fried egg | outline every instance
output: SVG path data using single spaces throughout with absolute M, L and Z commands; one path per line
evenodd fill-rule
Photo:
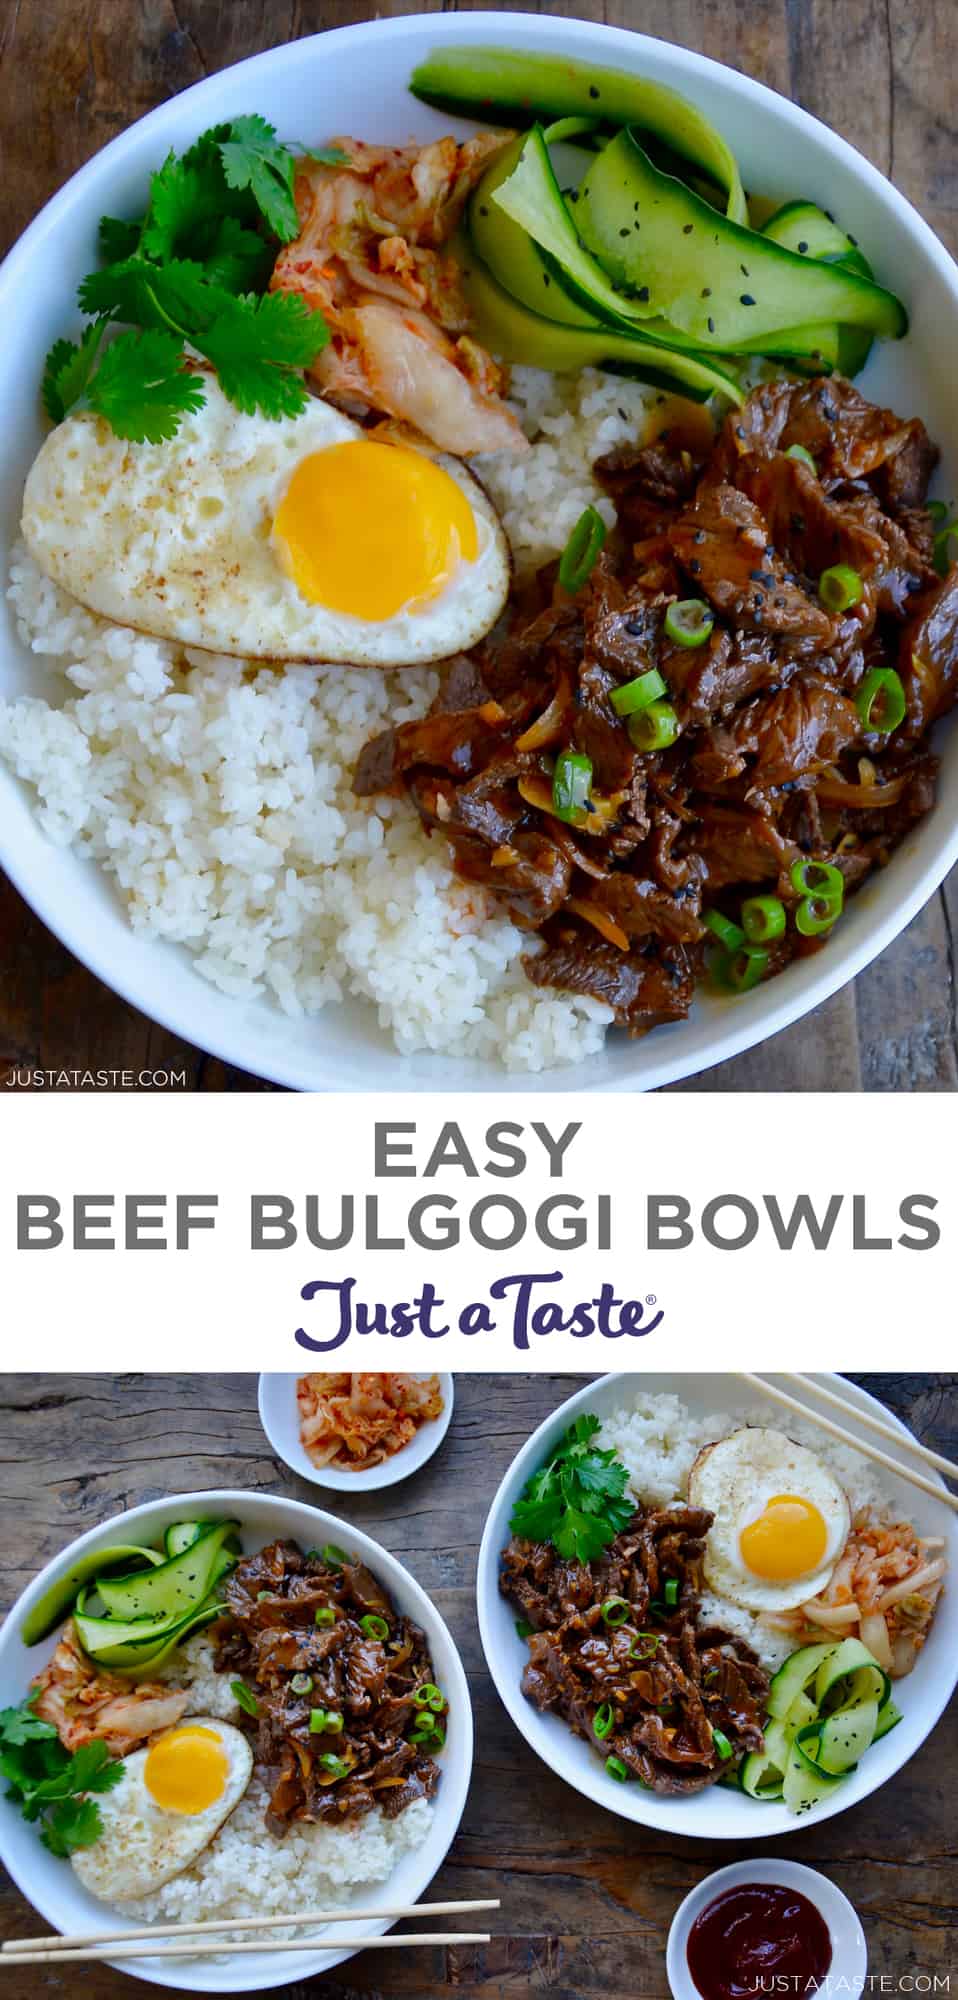
M 716 1594 L 750 1610 L 787 1610 L 826 1588 L 848 1538 L 851 1517 L 847 1497 L 833 1474 L 813 1451 L 794 1443 L 778 1430 L 743 1428 L 700 1451 L 689 1477 L 689 1503 L 710 1511 L 715 1518 L 706 1540 L 703 1564 L 704 1579 Z
M 273 421 L 240 412 L 205 371 L 205 404 L 183 420 L 175 438 L 157 445 L 123 442 L 98 415 L 69 416 L 45 441 L 27 477 L 22 514 L 23 537 L 43 570 L 89 609 L 115 622 L 185 645 L 252 659 L 406 666 L 435 660 L 472 646 L 490 629 L 507 599 L 511 560 L 504 531 L 487 493 L 460 461 L 374 438 L 330 405 L 312 397 L 301 416 Z
M 95 1844 L 77 1850 L 70 1859 L 79 1879 L 91 1893 L 111 1904 L 147 1895 L 182 1872 L 205 1849 L 245 1792 L 253 1769 L 253 1755 L 246 1738 L 236 1727 L 210 1717 L 196 1716 L 157 1736 L 148 1746 L 124 1758 L 124 1774 L 115 1787 L 97 1798 L 103 1829 Z

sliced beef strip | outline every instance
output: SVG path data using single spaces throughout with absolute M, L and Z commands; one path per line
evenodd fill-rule
M 588 929 L 561 918 L 555 919 L 546 934 L 546 947 L 541 953 L 524 955 L 523 966 L 532 983 L 541 987 L 556 987 L 597 998 L 612 1009 L 616 1024 L 626 1028 L 631 1035 L 640 1035 L 655 1025 L 686 1017 L 694 990 L 693 972 L 679 950 L 648 958 L 637 952 L 624 953 Z
M 679 896 L 647 878 L 624 871 L 617 871 L 589 891 L 590 900 L 608 913 L 631 940 L 657 936 L 673 944 L 695 943 L 704 933 L 698 917 L 700 896 L 697 884 Z
M 802 849 L 781 834 L 773 822 L 758 812 L 741 808 L 713 806 L 704 811 L 701 824 L 696 834 L 696 847 L 705 865 L 707 887 L 713 893 L 731 884 L 752 884 L 774 880 L 786 885 L 790 867 L 802 857 Z
M 461 871 L 465 878 L 490 888 L 502 899 L 519 922 L 528 927 L 538 929 L 563 906 L 570 893 L 573 870 L 568 852 L 539 827 L 533 826 L 515 831 L 494 862 L 487 848 L 472 842 L 467 845 L 454 842 Z
M 810 452 L 823 484 L 834 485 L 879 474 L 879 492 L 888 505 L 917 505 L 923 500 L 938 455 L 919 419 L 902 420 L 892 412 L 868 401 L 852 384 L 839 376 L 796 386 L 780 439 L 783 449 L 797 443 Z
M 914 612 L 900 635 L 899 670 L 905 691 L 907 710 L 903 731 L 912 739 L 920 737 L 929 726 L 953 704 L 958 690 L 958 566 L 956 562 L 945 578 L 916 600 Z
M 683 569 L 722 617 L 747 630 L 811 639 L 820 647 L 828 647 L 834 636 L 832 619 L 795 578 L 770 543 L 769 530 L 758 507 L 734 485 L 722 484 L 697 497 L 695 505 L 684 513 L 670 532 L 670 542 Z
M 697 783 L 707 792 L 747 771 L 751 788 L 776 788 L 836 762 L 847 749 L 862 737 L 861 721 L 854 703 L 823 679 L 804 676 L 775 693 L 761 697 L 739 709 L 731 721 L 707 733 L 691 762 Z

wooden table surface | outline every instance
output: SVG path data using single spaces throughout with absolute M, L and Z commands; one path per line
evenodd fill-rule
M 541 12 L 584 16 L 637 28 L 720 59 L 785 93 L 829 123 L 893 178 L 953 252 L 958 248 L 958 150 L 954 92 L 958 14 L 951 0 L 700 0 L 541 0 Z M 380 7 L 310 0 L 0 0 L 0 111 L 4 205 L 0 234 L 12 241 L 41 205 L 92 153 L 157 102 L 228 64 L 289 38 L 368 17 L 427 11 L 435 0 L 396 0 Z M 958 925 L 957 875 L 878 963 L 809 1019 L 686 1087 L 710 1089 L 952 1090 L 958 1087 L 954 938 Z M 185 1071 L 187 1088 L 206 1090 L 264 1087 L 168 1034 L 110 993 L 61 948 L 0 875 L 0 1079 L 14 1067 L 82 1071 L 96 1064 L 133 1072 Z
M 529 1431 L 582 1383 L 582 1378 L 458 1376 L 453 1423 L 438 1458 L 399 1488 L 356 1497 L 344 1512 L 410 1567 L 450 1625 L 470 1680 L 476 1724 L 476 1769 L 461 1829 L 432 1888 L 437 1898 L 501 1895 L 503 1908 L 488 1927 L 499 1934 L 488 1948 L 361 1956 L 309 1988 L 335 2000 L 378 1995 L 413 2000 L 505 2000 L 540 1993 L 568 2000 L 668 2000 L 663 1957 L 669 1922 L 680 1900 L 707 1872 L 733 1858 L 726 1846 L 666 1836 L 628 1825 L 579 1797 L 536 1760 L 499 1703 L 482 1656 L 474 1608 L 476 1554 L 486 1511 L 500 1479 Z M 42 1563 L 85 1529 L 127 1507 L 172 1492 L 227 1487 L 325 1501 L 272 1458 L 258 1421 L 255 1377 L 190 1377 L 188 1387 L 168 1376 L 0 1377 L 0 1594 L 5 1608 Z M 919 1973 L 953 1983 L 911 1987 L 911 1992 L 955 1990 L 958 1705 L 954 1702 L 928 1741 L 888 1788 L 818 1827 L 811 1823 L 787 1839 L 790 1857 L 824 1869 L 856 1903 L 867 1933 L 870 1973 L 890 1981 L 874 1991 L 904 1993 L 898 1981 Z M 925 1442 L 958 1457 L 958 1376 L 857 1377 L 896 1410 Z M 12 2000 L 78 1994 L 84 2000 L 123 2000 L 131 1991 L 125 1975 L 107 1968 L 73 1966 L 66 1977 L 47 1967 L 8 1973 L 3 1992 Z M 36 1933 L 36 1916 L 5 1877 L 0 1886 L 0 1938 Z M 293 2000 L 308 1990 L 305 1982 L 287 1989 Z

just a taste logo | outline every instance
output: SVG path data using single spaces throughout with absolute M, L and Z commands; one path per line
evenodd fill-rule
M 533 1343 L 555 1337 L 608 1342 L 646 1337 L 661 1328 L 665 1315 L 655 1292 L 636 1297 L 620 1294 L 613 1282 L 603 1282 L 588 1299 L 569 1298 L 562 1271 L 506 1274 L 490 1283 L 485 1295 L 457 1306 L 441 1295 L 430 1281 L 424 1281 L 412 1297 L 391 1302 L 362 1295 L 355 1276 L 312 1280 L 301 1288 L 300 1298 L 309 1306 L 308 1322 L 295 1328 L 295 1344 L 313 1353 L 332 1353 L 353 1339 L 401 1341 L 415 1335 L 436 1342 L 454 1334 L 471 1338 L 507 1338 L 516 1351 L 527 1352 Z

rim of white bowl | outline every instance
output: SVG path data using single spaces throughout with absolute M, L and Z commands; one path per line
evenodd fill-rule
M 762 1813 L 758 1811 L 754 1828 L 740 1826 L 727 1833 L 696 1821 L 693 1798 L 682 1803 L 692 1809 L 680 1828 L 656 1809 L 658 1796 L 639 1787 L 623 1787 L 608 1779 L 598 1758 L 575 1770 L 555 1766 L 528 1734 L 528 1706 L 516 1675 L 504 1671 L 497 1655 L 496 1635 L 491 1626 L 489 1606 L 498 1603 L 498 1566 L 503 1542 L 500 1515 L 505 1489 L 515 1482 L 516 1490 L 535 1468 L 541 1454 L 543 1433 L 559 1433 L 599 1394 L 615 1383 L 627 1395 L 631 1385 L 647 1386 L 650 1376 L 615 1372 L 595 1379 L 566 1399 L 535 1428 L 510 1462 L 490 1503 L 479 1550 L 476 1575 L 476 1606 L 482 1649 L 498 1697 L 533 1755 L 565 1784 L 624 1821 L 663 1830 L 677 1837 L 752 1845 L 757 1841 L 787 1839 L 810 1823 L 799 1815 L 770 1833 L 762 1828 Z M 956 1690 L 958 1666 L 953 1681 L 926 1703 L 921 1716 L 921 1734 L 903 1763 L 884 1775 L 858 1767 L 858 1783 L 851 1795 L 822 1801 L 815 1813 L 815 1826 L 853 1808 L 894 1778 L 933 1730 Z M 879 1416 L 898 1428 L 905 1439 L 914 1435 L 900 1419 L 859 1384 L 833 1372 L 819 1371 L 811 1378 L 846 1394 L 851 1418 L 857 1409 Z M 928 1474 L 944 1493 L 945 1483 L 933 1468 Z M 681 1393 L 682 1375 L 673 1378 Z M 770 1412 L 779 1407 L 770 1400 Z M 755 1390 L 756 1405 L 762 1400 Z
M 44 1565 L 43 1569 L 26 1585 L 0 1625 L 0 1649 L 9 1631 L 18 1629 L 25 1614 L 71 1562 L 109 1534 L 148 1518 L 160 1521 L 175 1508 L 198 1513 L 201 1508 L 235 1518 L 251 1502 L 279 1520 L 288 1510 L 315 1515 L 328 1529 L 355 1544 L 365 1561 L 373 1565 L 385 1559 L 385 1569 L 399 1571 L 416 1607 L 419 1623 L 437 1628 L 448 1648 L 454 1676 L 457 1726 L 461 1719 L 462 1739 L 456 1750 L 455 1766 L 457 1773 L 448 1838 L 430 1869 L 419 1896 L 442 1865 L 458 1832 L 470 1787 L 474 1758 L 474 1729 L 470 1689 L 458 1646 L 434 1601 L 403 1562 L 365 1530 L 310 1501 L 236 1488 L 216 1488 L 160 1497 L 113 1515 L 84 1532 Z M 315 1963 L 309 1953 L 279 1955 L 274 1966 L 257 1971 L 242 1957 L 229 1969 L 231 1986 L 197 1986 L 179 1962 L 158 1960 L 155 1968 L 142 1961 L 105 1959 L 105 1964 L 148 1983 L 188 1991 L 227 1993 L 270 1990 L 331 1972 L 357 1955 L 359 1948 L 338 1952 L 333 1947 L 317 1950 Z M 0 1819 L 0 1860 L 24 1898 L 57 1931 L 57 1920 L 35 1898 L 28 1860 L 14 1863 L 7 1850 Z M 387 1917 L 368 1924 L 368 1937 L 382 1936 L 398 1920 Z M 443 1783 L 452 1788 L 452 1765 L 443 1769 Z M 370 1900 L 386 1885 L 372 1884 Z
M 262 1428 L 274 1452 L 295 1475 L 324 1490 L 347 1494 L 382 1490 L 396 1485 L 411 1477 L 427 1465 L 441 1446 L 450 1426 L 455 1401 L 454 1378 L 451 1373 L 437 1373 L 443 1405 L 439 1416 L 419 1425 L 414 1437 L 389 1459 L 364 1471 L 315 1467 L 299 1440 L 295 1388 L 299 1373 L 261 1372 L 258 1386 L 258 1411 Z M 288 1384 L 293 1414 L 289 1439 L 279 1433 L 269 1407 L 270 1385 Z M 431 1371 L 423 1370 L 415 1372 L 422 1377 Z
M 851 982 L 901 934 L 937 890 L 958 858 L 958 819 L 896 904 L 856 942 L 796 962 L 772 984 L 787 989 L 769 1009 L 766 985 L 737 1000 L 730 1025 L 719 1028 L 705 1050 L 669 1057 L 665 1030 L 660 1060 L 636 1077 L 588 1075 L 593 1057 L 571 1067 L 541 1072 L 552 1089 L 627 1093 L 650 1090 L 700 1074 L 781 1032 Z M 487 34 L 502 40 L 506 20 L 511 47 L 548 43 L 551 25 L 549 16 L 485 12 L 420 14 L 360 22 L 296 39 L 229 65 L 151 110 L 95 153 L 43 207 L 0 264 L 0 306 L 15 296 L 31 258 L 105 167 L 170 117 L 171 103 L 180 109 L 213 94 L 224 74 L 242 77 L 285 67 L 294 48 L 307 60 L 319 48 L 360 46 L 374 33 L 379 44 L 428 27 L 436 42 L 480 42 Z M 773 89 L 710 57 L 625 28 L 557 16 L 557 28 L 565 43 L 603 46 L 634 56 L 637 69 L 643 51 L 657 52 L 681 78 L 721 77 L 739 96 L 764 103 L 787 126 L 813 136 L 820 147 L 890 205 L 901 227 L 916 238 L 951 290 L 958 312 L 958 267 L 923 217 L 879 170 L 828 125 Z M 90 925 L 74 921 L 56 894 L 35 887 L 15 856 L 1 855 L 0 864 L 35 914 L 86 968 L 123 999 L 170 1032 L 192 1042 L 190 1023 L 157 1001 L 148 972 L 125 974 L 118 983 Z M 333 1091 L 355 1087 L 325 1075 L 320 1082 L 310 1061 L 271 1055 L 267 1072 L 254 1070 L 240 1004 L 235 1025 L 225 1010 L 222 1027 L 203 1032 L 202 1048 L 215 1058 L 291 1089 Z M 394 1089 L 422 1090 L 434 1068 L 435 1088 L 443 1088 L 443 1065 L 460 1070 L 461 1058 L 396 1055 Z M 457 1086 L 467 1092 L 521 1089 L 527 1079 L 491 1072 L 475 1057 Z M 317 1019 L 317 1047 L 322 1043 L 322 1014 Z
M 832 1947 L 832 1960 L 821 1992 L 824 1997 L 831 1991 L 851 1994 L 863 1990 L 867 1966 L 867 1943 L 859 1915 L 849 1898 L 827 1875 L 812 1867 L 777 1856 L 758 1857 L 734 1863 L 710 1873 L 687 1894 L 674 1915 L 668 1937 L 666 1955 L 667 1976 L 673 2000 L 703 2000 L 688 1968 L 686 1949 L 689 1932 L 696 1918 L 716 1897 L 737 1886 L 755 1882 L 777 1883 L 806 1894 L 826 1923 Z

